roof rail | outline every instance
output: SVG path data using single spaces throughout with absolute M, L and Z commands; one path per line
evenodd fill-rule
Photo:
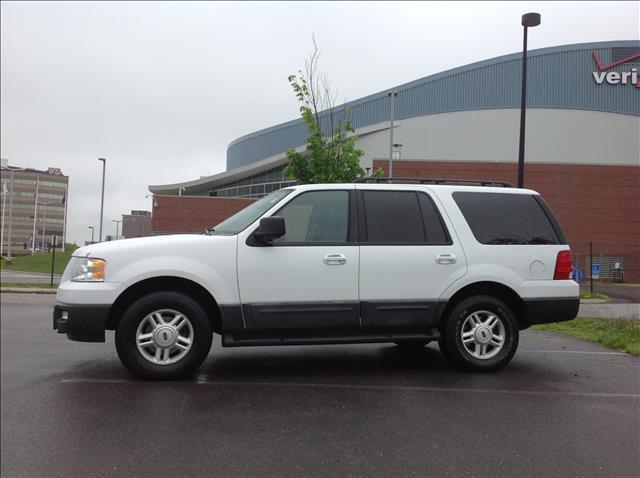
M 380 177 L 364 176 L 355 180 L 354 183 L 390 183 L 394 184 L 411 183 L 423 184 L 448 185 L 458 184 L 459 185 L 475 185 L 491 187 L 514 187 L 512 183 L 500 181 L 470 180 L 445 179 L 441 178 L 394 178 Z

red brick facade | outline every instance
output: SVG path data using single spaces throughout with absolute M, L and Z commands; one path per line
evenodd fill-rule
M 215 225 L 252 203 L 253 199 L 244 199 L 190 196 L 155 196 L 152 220 L 153 235 L 179 233 L 202 233 L 205 229 Z
M 589 241 L 593 242 L 594 256 L 623 256 L 625 281 L 640 281 L 640 166 L 608 166 L 527 164 L 524 185 L 541 193 L 554 211 L 571 245 L 575 261 L 583 268 L 589 251 Z M 156 196 L 152 220 L 154 234 L 180 233 L 189 232 L 200 233 L 207 227 L 213 226 L 254 201 L 247 199 L 235 199 L 212 197 L 175 196 Z M 505 163 L 473 163 L 394 161 L 394 177 L 425 177 L 455 179 L 499 180 L 516 183 L 517 165 Z M 381 166 L 386 172 L 387 160 L 375 160 L 374 170 Z

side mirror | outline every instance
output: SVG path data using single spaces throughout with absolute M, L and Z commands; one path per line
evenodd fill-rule
M 252 234 L 256 241 L 263 244 L 267 244 L 271 241 L 285 235 L 286 231 L 284 218 L 278 216 L 264 217 L 260 221 L 259 226 Z

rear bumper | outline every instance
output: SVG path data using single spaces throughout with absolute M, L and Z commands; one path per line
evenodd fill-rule
M 56 303 L 54 307 L 53 316 L 53 329 L 59 333 L 63 333 L 67 335 L 68 339 L 75 341 L 92 342 L 105 342 L 105 334 L 106 324 L 111 305 L 75 305 L 60 303 Z
M 536 324 L 541 324 L 568 321 L 573 319 L 577 316 L 580 303 L 580 298 L 562 298 L 526 299 L 524 300 L 527 311 L 527 327 Z

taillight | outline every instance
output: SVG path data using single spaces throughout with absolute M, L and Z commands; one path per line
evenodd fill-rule
M 572 259 L 570 251 L 560 251 L 557 256 L 554 274 L 554 280 L 566 280 L 571 279 L 572 270 L 573 266 L 572 263 Z

